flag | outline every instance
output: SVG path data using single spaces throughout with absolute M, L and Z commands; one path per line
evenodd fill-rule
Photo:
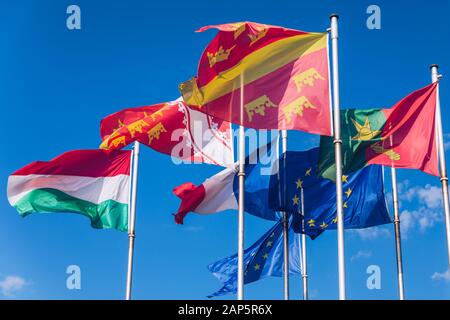
M 267 232 L 250 247 L 244 250 L 244 284 L 251 283 L 269 276 L 279 277 L 283 276 L 284 263 L 283 256 L 284 251 L 283 234 L 283 224 L 280 220 Z M 228 257 L 209 265 L 208 270 L 223 283 L 223 287 L 216 292 L 208 296 L 209 298 L 237 292 L 237 254 Z M 299 236 L 294 234 L 290 221 L 289 226 L 289 274 L 301 274 L 300 255 L 300 241 Z
M 200 214 L 211 214 L 221 212 L 227 210 L 237 210 L 239 192 L 238 171 L 237 165 L 233 168 L 227 168 L 218 173 L 197 186 L 189 182 L 173 188 L 173 193 L 182 200 L 175 216 L 175 222 L 182 225 L 186 215 L 190 212 L 194 212 Z M 246 158 L 245 171 L 246 175 L 244 188 L 245 192 L 245 211 L 253 215 L 269 220 L 277 221 L 280 215 L 268 207 L 269 190 L 269 186 L 271 179 L 271 174 L 269 174 L 277 171 L 276 162 L 271 162 L 265 165 L 259 161 L 262 157 L 257 154 L 267 155 L 272 154 L 272 142 L 258 149 Z
M 185 102 L 191 107 L 215 117 L 250 128 L 261 129 L 294 129 L 322 135 L 331 135 L 331 124 L 328 49 L 327 33 L 311 33 L 274 26 L 249 22 L 234 23 L 203 27 L 200 32 L 213 28 L 220 30 L 202 54 L 199 64 L 197 77 L 183 83 L 179 87 Z M 243 97 L 244 110 L 241 116 L 241 88 L 244 92 Z
M 234 162 L 234 155 L 231 129 L 231 125 L 225 121 L 213 118 L 202 113 L 188 108 L 182 100 L 135 108 L 125 109 L 108 116 L 102 120 L 100 128 L 102 140 L 100 148 L 110 151 L 121 149 L 134 141 L 137 141 L 152 148 L 157 151 L 189 163 L 207 163 L 227 167 L 232 166 Z
M 65 153 L 47 162 L 36 161 L 20 169 L 9 176 L 7 193 L 9 202 L 19 213 L 23 217 L 33 213 L 71 212 L 81 214 L 89 218 L 93 228 L 103 229 L 112 228 L 122 231 L 128 231 L 128 219 L 130 184 L 130 165 L 131 151 L 117 151 L 109 156 L 100 150 L 77 150 Z
M 417 169 L 439 177 L 435 128 L 436 92 L 437 84 L 431 84 L 408 95 L 389 109 L 349 109 L 341 111 L 341 132 L 343 163 L 343 173 L 353 172 L 369 164 L 378 164 L 398 168 L 408 168 Z M 332 180 L 335 172 L 333 138 L 321 136 L 320 149 L 319 174 Z
M 336 194 L 336 187 L 334 182 L 317 175 L 317 163 L 319 156 L 319 148 L 315 148 L 305 152 L 289 151 L 281 156 L 279 173 L 276 177 L 278 181 L 272 184 L 273 188 L 270 193 L 269 206 L 275 210 L 290 212 L 293 216 L 293 227 L 295 232 L 308 234 L 313 239 L 326 230 L 336 229 L 337 225 Z M 343 216 L 345 229 L 360 229 L 385 224 L 392 222 L 387 208 L 384 190 L 382 166 L 372 165 L 342 177 L 343 189 Z M 301 212 L 302 190 L 303 191 L 304 221 Z M 305 229 L 301 229 L 303 220 Z
M 285 211 L 294 216 L 298 221 L 301 202 L 301 191 L 303 187 L 306 220 L 308 224 L 305 233 L 314 238 L 327 229 L 335 229 L 336 215 L 336 198 L 335 185 L 332 181 L 316 175 L 316 170 L 319 153 L 319 147 L 306 151 L 288 151 L 285 158 L 281 158 L 280 164 L 276 160 L 272 166 L 269 175 L 261 170 L 264 166 L 259 163 L 255 164 L 246 164 L 245 169 L 246 175 L 244 188 L 245 192 L 244 210 L 248 213 L 267 220 L 278 221 L 280 217 L 279 211 Z M 344 206 L 344 228 L 365 228 L 392 222 L 387 210 L 383 186 L 382 169 L 378 166 L 371 166 L 343 178 L 343 185 L 345 189 Z M 226 169 L 197 186 L 187 183 L 175 188 L 174 192 L 182 201 L 174 220 L 178 223 L 182 223 L 185 216 L 190 212 L 202 214 L 212 214 L 227 210 L 238 210 L 238 179 L 237 170 Z M 303 232 L 298 227 L 301 223 L 294 222 L 295 232 Z

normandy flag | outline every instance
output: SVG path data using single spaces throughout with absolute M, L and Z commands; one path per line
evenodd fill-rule
M 398 168 L 409 168 L 418 169 L 432 175 L 439 176 L 435 129 L 436 92 L 437 84 L 431 84 L 410 94 L 389 109 L 349 109 L 341 111 L 342 148 L 344 173 L 354 172 L 369 164 L 378 164 Z M 333 138 L 322 136 L 320 144 L 319 174 L 334 181 L 335 174 Z
M 331 135 L 330 98 L 328 51 L 327 33 L 311 33 L 274 26 L 249 22 L 234 23 L 203 27 L 199 32 L 214 28 L 220 30 L 204 51 L 199 63 L 197 76 L 181 84 L 179 88 L 184 100 L 190 107 L 220 119 L 257 129 L 294 129 L 322 135 Z M 243 109 L 241 114 L 241 88 L 243 93 Z
M 9 176 L 7 193 L 9 202 L 19 213 L 23 217 L 33 213 L 71 212 L 80 214 L 90 218 L 92 228 L 103 229 L 111 228 L 123 231 L 128 231 L 128 216 L 130 185 L 131 151 L 119 151 L 109 155 L 100 150 L 78 150 L 65 153 L 47 162 L 36 161 L 20 169 Z
M 217 119 L 187 107 L 185 103 L 179 99 L 175 101 L 147 106 L 125 109 L 105 117 L 101 122 L 100 130 L 102 141 L 100 148 L 111 152 L 122 148 L 135 141 L 139 142 L 157 151 L 190 163 L 207 163 L 227 167 L 234 165 L 234 155 L 231 130 L 231 124 L 225 121 Z

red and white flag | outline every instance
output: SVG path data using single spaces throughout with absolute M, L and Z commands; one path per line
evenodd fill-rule
M 135 141 L 139 141 L 157 151 L 170 155 L 175 159 L 190 163 L 207 163 L 227 167 L 232 167 L 234 163 L 234 156 L 231 127 L 230 123 L 191 109 L 180 99 L 172 102 L 134 108 L 125 109 L 108 116 L 101 121 L 101 131 L 102 143 L 100 148 L 111 151 L 120 149 Z

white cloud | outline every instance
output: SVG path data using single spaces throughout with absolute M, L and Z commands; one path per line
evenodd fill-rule
M 14 296 L 14 294 L 22 290 L 27 284 L 27 282 L 22 277 L 16 276 L 7 276 L 1 281 L 0 282 L 0 289 L 1 293 L 5 296 L 10 297 Z
M 440 187 L 434 186 L 428 184 L 423 187 L 412 187 L 410 188 L 406 187 L 402 187 L 402 190 L 399 189 L 399 196 L 400 200 L 404 200 L 410 202 L 417 200 L 421 204 L 425 205 L 429 208 L 439 208 L 442 204 L 442 196 Z
M 431 209 L 424 206 L 422 206 L 415 210 L 411 211 L 407 210 L 402 211 L 400 215 L 400 222 L 402 237 L 406 239 L 411 231 L 417 228 L 422 234 L 428 229 L 434 226 L 438 222 L 442 221 L 442 216 L 436 211 Z
M 350 230 L 349 231 L 351 232 L 358 235 L 362 240 L 371 240 L 379 238 L 388 238 L 390 235 L 390 231 L 387 229 L 383 227 L 372 227 L 370 228 Z
M 444 133 L 444 146 L 445 150 L 449 150 L 450 148 L 450 133 L 446 133 L 445 135 Z
M 415 210 L 403 210 L 400 214 L 402 236 L 406 239 L 411 231 L 417 229 L 422 233 L 442 220 L 442 212 L 440 212 L 442 207 L 442 195 L 441 188 L 433 185 L 427 184 L 423 187 L 415 186 L 411 188 L 409 181 L 405 180 L 404 182 L 399 184 L 399 198 L 402 202 L 401 206 L 415 203 Z
M 372 256 L 372 252 L 371 251 L 359 250 L 355 255 L 351 256 L 350 261 L 351 259 L 351 262 L 357 261 L 357 260 L 365 258 L 370 258 Z
M 447 271 L 443 273 L 435 272 L 431 277 L 432 280 L 437 281 L 443 281 L 450 282 L 450 272 L 448 269 Z

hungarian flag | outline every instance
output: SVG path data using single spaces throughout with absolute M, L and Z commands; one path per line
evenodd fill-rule
M 9 202 L 19 213 L 23 217 L 33 213 L 69 212 L 81 214 L 89 218 L 93 228 L 103 229 L 112 228 L 122 231 L 128 231 L 128 219 L 130 184 L 130 165 L 131 151 L 119 151 L 109 156 L 100 150 L 78 150 L 65 153 L 47 162 L 36 161 L 20 169 L 9 176 L 7 193 Z
M 230 123 L 212 117 L 191 109 L 181 100 L 136 108 L 125 109 L 108 116 L 102 120 L 100 128 L 102 140 L 101 149 L 105 149 L 109 152 L 120 149 L 135 141 L 146 145 L 159 152 L 170 155 L 185 162 L 208 163 L 227 167 L 233 165 L 234 159 L 231 127 Z
M 294 129 L 322 135 L 331 135 L 331 124 L 328 49 L 327 33 L 311 33 L 274 26 L 249 22 L 236 23 L 202 27 L 199 32 L 214 28 L 220 30 L 203 53 L 199 63 L 197 76 L 179 86 L 184 100 L 189 106 L 212 116 L 234 123 L 257 129 Z M 241 89 L 243 94 L 243 110 L 241 110 Z
M 410 94 L 389 109 L 349 109 L 341 111 L 342 148 L 344 173 L 353 172 L 369 164 L 378 164 L 398 168 L 410 168 L 417 169 L 439 177 L 435 129 L 436 90 L 438 84 L 431 84 Z M 333 138 L 321 136 L 320 148 L 319 174 L 334 181 L 335 173 Z

